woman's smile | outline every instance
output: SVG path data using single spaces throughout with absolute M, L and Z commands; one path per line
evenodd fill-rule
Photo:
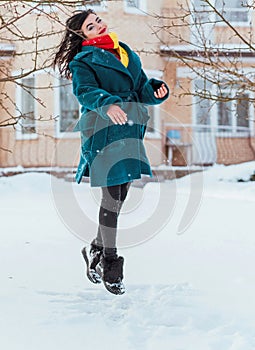
M 102 29 L 99 33 L 100 34 L 106 33 L 105 32 L 107 28 L 106 27 Z

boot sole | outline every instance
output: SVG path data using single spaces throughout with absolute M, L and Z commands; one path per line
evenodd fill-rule
M 115 295 L 121 295 L 125 293 L 125 288 L 123 283 L 120 284 L 118 288 L 116 282 L 114 285 L 104 281 L 102 276 L 103 274 L 103 272 L 100 266 L 101 265 L 97 265 L 96 267 L 96 271 L 98 275 L 99 275 L 102 280 L 105 287 L 107 291 Z
M 107 290 L 108 291 L 113 294 L 118 295 L 123 295 L 125 292 L 125 288 L 123 284 L 119 286 L 119 287 L 115 285 L 116 286 L 112 286 L 109 284 L 108 286 L 107 282 L 104 282 L 103 280 L 104 285 Z

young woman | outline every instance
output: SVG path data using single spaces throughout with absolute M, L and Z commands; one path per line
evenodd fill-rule
M 149 118 L 145 105 L 159 104 L 169 96 L 169 90 L 164 82 L 154 79 L 148 79 L 143 71 L 139 57 L 126 44 L 118 41 L 117 33 L 109 33 L 107 25 L 98 15 L 91 10 L 87 10 L 75 14 L 67 20 L 65 34 L 54 60 L 54 67 L 58 66 L 61 75 L 72 80 L 74 93 L 81 105 L 81 118 L 75 129 L 81 131 L 81 156 L 76 175 L 76 182 L 80 182 L 83 176 L 89 176 L 91 186 L 98 186 L 102 188 L 102 199 L 99 214 L 99 225 L 96 238 L 92 241 L 90 247 L 83 248 L 82 253 L 87 265 L 87 277 L 94 283 L 100 283 L 102 279 L 106 289 L 114 294 L 123 294 L 125 290 L 123 283 L 123 257 L 117 255 L 116 241 L 118 217 L 132 180 L 141 178 L 142 174 L 152 175 L 143 143 L 143 139 L 147 122 Z

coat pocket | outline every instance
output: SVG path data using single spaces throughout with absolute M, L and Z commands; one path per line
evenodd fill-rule
M 98 153 L 99 151 L 101 152 L 107 144 L 108 129 L 109 127 L 110 119 L 108 120 L 103 119 L 103 118 L 98 115 L 97 116 L 93 131 L 93 135 L 91 137 L 91 149 L 92 153 L 93 151 Z
M 101 117 L 99 114 L 94 111 L 92 111 L 83 114 L 79 122 L 78 128 L 81 134 L 81 138 L 82 152 L 84 155 L 87 151 L 91 152 L 101 150 L 106 146 L 107 140 L 107 129 L 109 122 Z

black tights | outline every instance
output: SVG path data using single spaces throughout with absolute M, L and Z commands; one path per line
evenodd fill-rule
M 98 246 L 103 247 L 103 253 L 104 257 L 111 258 L 117 257 L 116 239 L 117 235 L 117 231 L 118 217 L 122 206 L 126 198 L 128 191 L 130 187 L 130 182 L 122 184 L 113 186 L 106 187 L 102 187 L 102 197 L 101 204 L 99 212 L 99 224 L 98 231 L 96 239 L 92 242 Z

